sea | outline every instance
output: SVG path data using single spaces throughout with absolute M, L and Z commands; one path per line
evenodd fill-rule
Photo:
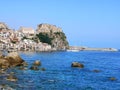
M 18 79 L 16 82 L 13 82 L 5 80 L 4 76 L 1 78 L 0 76 L 0 84 L 4 84 L 8 85 L 14 89 L 17 90 L 120 90 L 120 52 L 115 52 L 95 51 L 88 51 L 72 52 L 62 51 L 59 51 L 55 52 L 21 52 L 19 53 L 20 55 L 29 65 L 27 70 L 20 70 L 16 67 L 17 68 L 10 68 L 9 71 L 15 72 L 15 74 Z M 35 60 L 40 60 L 42 64 L 39 68 L 45 68 L 45 71 L 39 70 L 36 71 L 28 69 L 31 67 Z M 84 68 L 79 68 L 71 67 L 72 62 L 78 62 L 84 64 Z M 111 78 L 114 78 L 112 81 Z

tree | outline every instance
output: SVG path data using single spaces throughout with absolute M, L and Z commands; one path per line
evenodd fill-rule
M 48 34 L 46 33 L 40 33 L 38 34 L 37 35 L 37 36 L 41 42 L 50 44 L 51 46 L 53 38 L 50 38 Z

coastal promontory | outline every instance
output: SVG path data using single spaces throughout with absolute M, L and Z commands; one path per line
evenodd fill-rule
M 9 28 L 5 23 L 1 22 L 0 25 L 0 50 L 15 51 L 45 51 L 60 50 L 64 50 L 68 48 L 69 46 L 67 39 L 65 34 L 61 28 L 56 26 L 56 25 L 47 24 L 43 23 L 45 24 L 39 24 L 37 27 L 37 29 L 33 29 L 32 27 L 25 27 L 21 26 L 18 30 L 12 29 Z
M 39 39 L 41 42 L 50 44 L 53 49 L 59 50 L 63 50 L 69 47 L 68 42 L 66 38 L 66 36 L 64 32 L 63 32 L 61 28 L 54 26 L 56 25 L 44 24 L 39 24 L 37 30 L 38 35 L 37 33 L 37 35 Z

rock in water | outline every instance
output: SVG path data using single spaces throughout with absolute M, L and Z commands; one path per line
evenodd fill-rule
M 5 70 L 12 66 L 15 66 L 22 65 L 22 64 L 24 61 L 19 55 L 17 52 L 13 52 L 9 53 L 7 56 L 3 57 L 0 57 L 0 68 Z M 1 53 L 1 55 L 2 55 L 2 54 Z
M 42 71 L 43 71 L 47 70 L 44 68 L 39 69 Z
M 6 57 L 6 58 L 9 62 L 11 66 L 16 66 L 21 65 L 24 61 L 19 55 L 17 52 L 13 52 L 9 53 Z
M 71 67 L 75 67 L 84 68 L 84 65 L 78 62 L 73 62 L 71 66 Z
M 98 73 L 101 71 L 96 69 L 94 70 L 93 71 L 93 72 Z
M 28 65 L 28 63 L 27 62 L 23 62 L 22 65 L 22 66 L 27 67 Z
M 15 89 L 14 89 L 11 87 L 5 84 L 1 84 L 3 85 L 0 85 L 0 90 L 17 90 Z
M 33 65 L 40 66 L 41 64 L 40 60 L 36 60 L 33 64 Z
M 27 68 L 23 66 L 22 66 L 17 69 L 21 70 L 27 70 Z
M 30 69 L 33 70 L 38 70 L 40 69 L 36 66 L 31 66 Z
M 9 68 L 10 66 L 10 65 L 9 61 L 3 58 L 1 58 L 0 61 L 0 68 L 5 70 Z
M 109 80 L 113 81 L 118 80 L 114 77 L 110 77 Z
M 12 75 L 9 75 L 6 79 L 6 80 L 11 81 L 17 81 L 17 80 L 16 76 Z

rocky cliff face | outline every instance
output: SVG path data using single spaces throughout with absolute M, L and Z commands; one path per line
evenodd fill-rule
M 1 22 L 0 23 L 0 29 L 8 29 L 8 27 L 5 23 Z
M 62 32 L 62 29 L 58 27 L 54 26 L 56 25 L 44 24 L 39 24 L 37 30 L 37 32 L 41 33 L 45 33 L 56 32 Z
M 56 27 L 55 25 L 45 24 L 40 24 L 39 26 L 38 24 L 37 32 L 38 34 L 37 35 L 41 42 L 50 44 L 51 45 L 53 49 L 60 50 L 62 50 L 68 48 L 69 45 L 65 35 L 61 28 Z
M 10 67 L 16 66 L 20 66 L 21 65 L 22 67 L 22 64 L 24 61 L 19 55 L 17 52 L 12 52 L 10 53 L 6 56 L 2 55 L 4 54 L 0 52 L 0 69 L 8 69 Z

